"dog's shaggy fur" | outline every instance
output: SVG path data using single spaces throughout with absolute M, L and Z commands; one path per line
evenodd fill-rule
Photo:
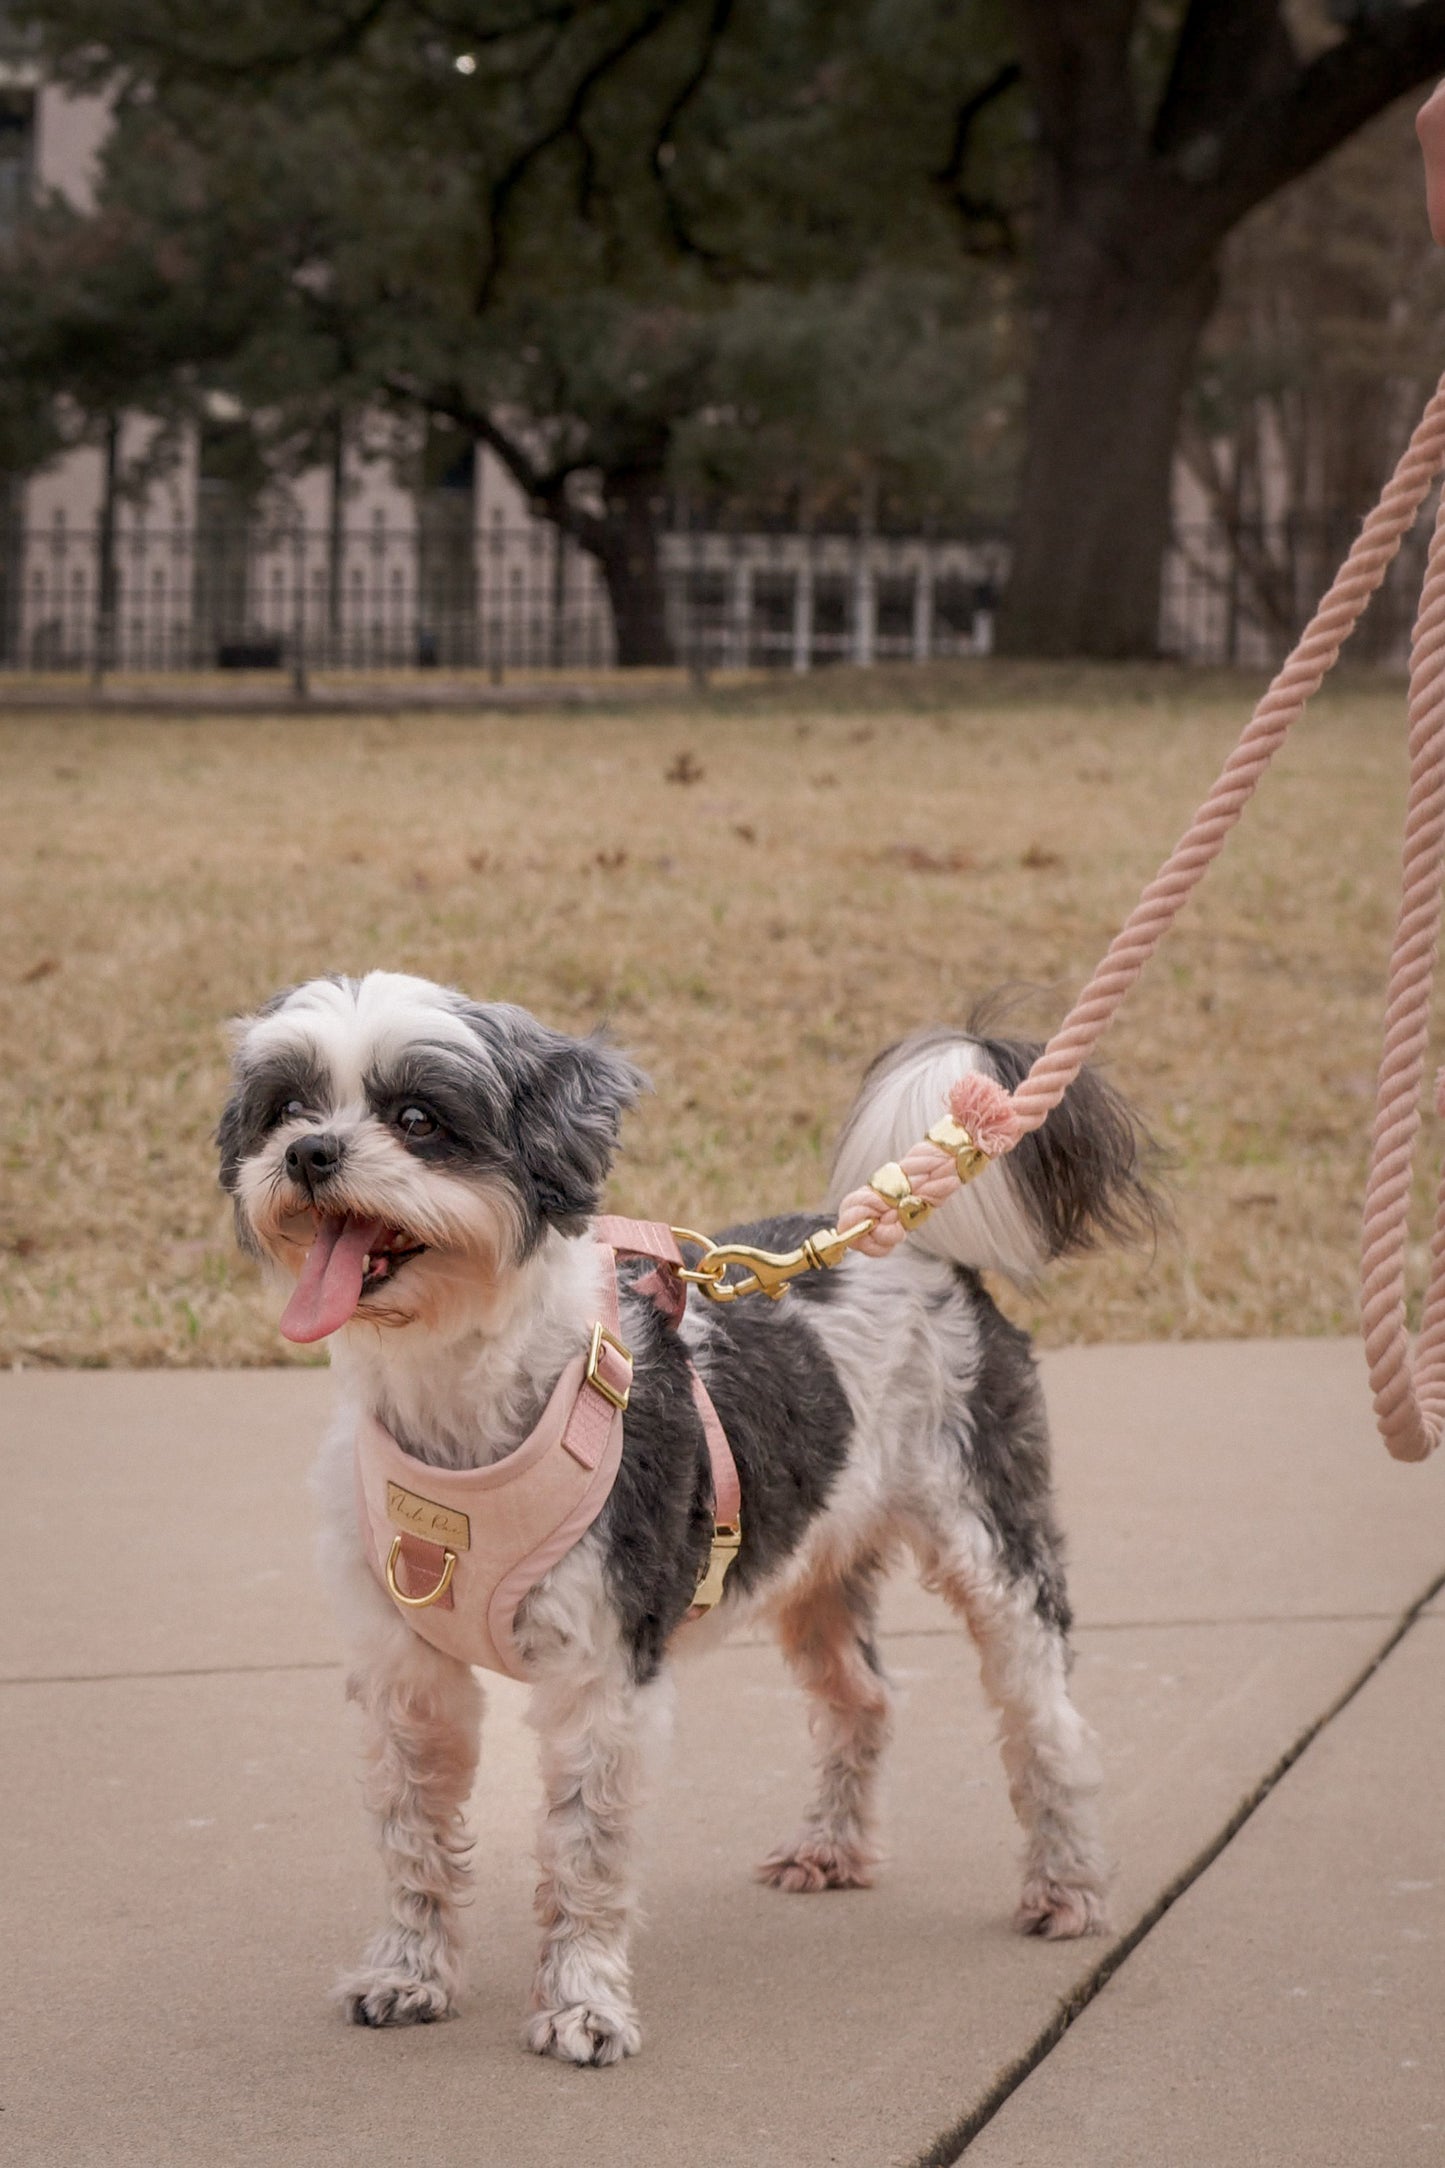
M 886 1563 L 904 1547 L 969 1627 L 1001 1722 L 1002 1757 L 1026 1844 L 1018 1925 L 1045 1936 L 1079 1936 L 1102 1922 L 1106 1873 L 1091 1804 L 1097 1780 L 1088 1734 L 1067 1693 L 1069 1607 L 1051 1498 L 1047 1422 L 1026 1336 L 1002 1318 L 978 1277 L 983 1267 L 1029 1277 L 1051 1258 L 1150 1219 L 1134 1121 L 1116 1095 L 1086 1073 L 1042 1133 L 953 1199 L 898 1253 L 801 1280 L 786 1300 L 716 1307 L 692 1296 L 678 1337 L 623 1275 L 622 1327 L 637 1360 L 620 1475 L 600 1518 L 525 1601 L 515 1629 L 533 1684 L 546 1796 L 539 1840 L 542 1947 L 525 2037 L 530 2048 L 581 2063 L 613 2063 L 640 2045 L 627 1956 L 635 1883 L 632 1828 L 669 1707 L 668 1656 L 710 1547 L 711 1479 L 704 1436 L 689 1392 L 684 1343 L 720 1412 L 740 1472 L 743 1542 L 721 1606 L 686 1635 L 705 1642 L 765 1616 L 812 1701 L 818 1778 L 799 1830 L 759 1870 L 778 1889 L 809 1892 L 868 1884 L 877 1862 L 873 1785 L 889 1728 L 889 1693 L 873 1634 L 875 1590 Z M 491 1463 L 522 1441 L 595 1316 L 596 1247 L 588 1238 L 623 1113 L 645 1080 L 604 1041 L 564 1038 L 515 1007 L 481 1004 L 414 978 L 378 973 L 292 989 L 238 1027 L 233 1094 L 220 1125 L 221 1168 L 243 1245 L 296 1276 L 323 1220 L 376 1223 L 358 1304 L 331 1344 L 341 1399 L 318 1469 L 327 1557 L 351 1638 L 351 1690 L 364 1719 L 367 1800 L 379 1830 L 390 1916 L 341 1990 L 351 2017 L 369 2026 L 434 2020 L 453 2010 L 465 1973 L 459 1913 L 469 1878 L 463 1812 L 476 1768 L 482 1700 L 475 1674 L 412 1632 L 364 1563 L 357 1527 L 351 1456 L 357 1413 L 370 1409 L 417 1459 L 452 1468 Z M 1034 1050 L 989 1036 L 937 1031 L 905 1042 L 874 1063 L 844 1128 L 834 1171 L 836 1197 L 906 1150 L 938 1116 L 949 1081 L 971 1066 L 1016 1083 Z M 728 1235 L 780 1250 L 825 1222 L 817 1214 L 761 1221 Z

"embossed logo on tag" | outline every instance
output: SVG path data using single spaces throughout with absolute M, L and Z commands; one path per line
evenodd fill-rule
M 387 1486 L 387 1517 L 400 1529 L 421 1539 L 459 1552 L 469 1549 L 470 1529 L 468 1516 L 461 1511 L 443 1506 L 411 1492 L 390 1480 Z

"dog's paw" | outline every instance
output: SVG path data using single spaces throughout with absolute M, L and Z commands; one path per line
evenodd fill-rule
M 525 2030 L 525 2045 L 533 2052 L 587 2067 L 612 2065 L 637 2052 L 641 2045 L 641 2031 L 630 2005 L 600 1996 L 591 2000 L 532 2012 Z
M 1086 1884 L 1069 1884 L 1052 1878 L 1038 1877 L 1026 1881 L 1014 1923 L 1018 1932 L 1047 1939 L 1070 1939 L 1105 1931 L 1108 1923 L 1102 1893 Z
M 761 1862 L 755 1870 L 757 1879 L 765 1885 L 794 1893 L 808 1893 L 831 1889 L 864 1888 L 872 1887 L 876 1857 L 862 1847 L 812 1835 L 780 1849 Z
M 335 1994 L 345 2014 L 352 2023 L 371 2028 L 434 2023 L 453 2015 L 455 2004 L 442 1982 L 394 1971 L 358 1974 L 340 1983 Z

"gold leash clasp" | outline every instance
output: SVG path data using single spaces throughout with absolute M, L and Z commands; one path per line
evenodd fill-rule
M 674 1227 L 670 1230 L 679 1244 L 698 1248 L 702 1253 L 695 1265 L 679 1268 L 679 1278 L 698 1287 L 712 1302 L 729 1303 L 759 1291 L 773 1301 L 780 1299 L 791 1281 L 810 1271 L 835 1267 L 850 1248 L 872 1230 L 874 1220 L 866 1219 L 842 1232 L 835 1228 L 824 1228 L 793 1250 L 779 1253 L 739 1243 L 717 1244 L 692 1230 Z M 734 1267 L 742 1270 L 743 1278 L 728 1278 Z

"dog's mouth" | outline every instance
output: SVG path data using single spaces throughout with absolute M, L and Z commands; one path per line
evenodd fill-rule
M 427 1245 L 415 1241 L 409 1231 L 351 1214 L 317 1215 L 315 1235 L 296 1285 L 280 1320 L 280 1332 L 295 1343 L 307 1343 L 329 1336 L 349 1321 L 367 1298 L 392 1281 L 408 1261 L 424 1253 Z
M 374 1242 L 364 1258 L 361 1293 L 363 1299 L 388 1280 L 408 1261 L 423 1254 L 428 1245 L 412 1240 L 405 1230 L 393 1228 L 384 1231 L 380 1241 Z

